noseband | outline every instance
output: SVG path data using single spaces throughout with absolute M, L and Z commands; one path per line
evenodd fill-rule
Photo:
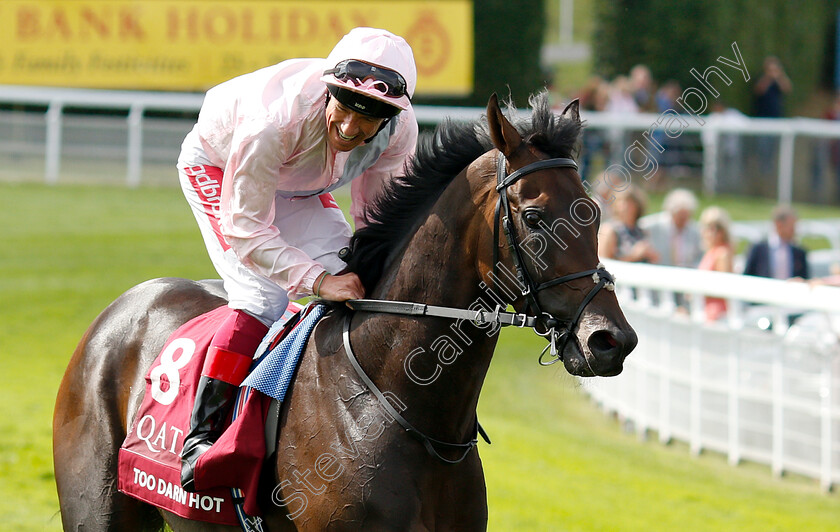
M 493 266 L 494 280 L 499 279 L 498 272 L 499 229 L 500 225 L 503 229 L 515 269 L 520 291 L 526 302 L 525 312 L 533 311 L 536 318 L 534 329 L 536 333 L 549 339 L 549 344 L 540 355 L 539 360 L 540 365 L 550 365 L 562 359 L 562 353 L 579 321 L 586 306 L 602 288 L 614 290 L 614 277 L 600 264 L 595 268 L 555 278 L 537 285 L 525 265 L 523 254 L 513 221 L 506 189 L 523 177 L 534 172 L 550 168 L 564 168 L 579 169 L 577 164 L 572 158 L 554 158 L 531 163 L 507 175 L 505 156 L 500 153 L 497 160 L 497 184 L 496 189 L 500 195 L 496 205 L 494 221 Z M 542 310 L 538 300 L 538 295 L 540 291 L 581 278 L 592 276 L 595 285 L 581 302 L 571 319 L 562 323 L 555 318 Z M 548 360 L 544 360 L 546 352 L 550 353 Z

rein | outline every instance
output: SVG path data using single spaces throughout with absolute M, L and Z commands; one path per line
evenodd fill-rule
M 540 355 L 539 364 L 546 366 L 562 360 L 562 353 L 580 319 L 585 308 L 601 289 L 614 290 L 614 277 L 599 263 L 595 268 L 561 276 L 537 285 L 526 268 L 521 248 L 512 219 L 511 209 L 507 195 L 507 188 L 528 174 L 548 168 L 571 168 L 577 170 L 577 163 L 571 158 L 555 158 L 537 161 L 521 168 L 507 175 L 505 156 L 500 153 L 497 162 L 497 190 L 500 196 L 495 209 L 494 226 L 493 267 L 494 279 L 498 279 L 498 257 L 500 220 L 516 270 L 517 279 L 522 296 L 526 298 L 526 312 L 519 313 L 504 311 L 501 305 L 497 305 L 494 311 L 470 310 L 400 301 L 357 299 L 345 301 L 351 310 L 414 316 L 428 316 L 471 321 L 478 324 L 492 324 L 533 328 L 536 334 L 548 338 L 549 344 Z M 397 412 L 363 369 L 353 353 L 349 335 L 351 314 L 345 320 L 343 335 L 344 349 L 355 371 L 391 416 L 411 435 L 423 443 L 428 452 L 445 463 L 454 464 L 460 463 L 477 444 L 477 433 L 490 444 L 489 439 L 476 418 L 474 437 L 466 443 L 448 443 L 431 438 L 416 429 Z M 591 276 L 595 285 L 584 298 L 573 316 L 559 329 L 561 322 L 541 309 L 537 297 L 540 291 L 571 281 Z M 457 460 L 446 459 L 435 450 L 435 445 L 464 450 Z M 535 315 L 527 315 L 530 309 L 535 310 Z M 549 351 L 549 359 L 544 361 L 545 353 Z

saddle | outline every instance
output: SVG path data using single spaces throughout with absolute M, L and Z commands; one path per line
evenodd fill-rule
M 278 400 L 284 395 L 271 392 L 282 383 L 283 394 L 292 380 L 310 332 L 324 311 L 324 307 L 311 305 L 302 310 L 299 305 L 291 302 L 284 316 L 273 325 L 260 347 L 249 377 L 243 385 L 228 420 L 228 426 L 217 442 L 201 457 L 196 466 L 196 493 L 188 493 L 180 487 L 180 455 L 184 437 L 188 431 L 195 393 L 209 344 L 216 330 L 231 311 L 226 305 L 195 318 L 172 333 L 146 375 L 146 393 L 125 440 L 119 451 L 118 466 L 118 488 L 123 493 L 188 519 L 234 526 L 241 525 L 244 519 L 261 515 L 257 499 L 260 474 L 266 457 L 273 452 L 280 409 Z M 307 331 L 297 330 L 302 321 L 306 321 Z M 311 311 L 320 308 L 316 318 Z

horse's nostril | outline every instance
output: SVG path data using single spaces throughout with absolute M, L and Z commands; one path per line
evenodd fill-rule
M 613 334 L 607 331 L 597 331 L 591 335 L 588 341 L 590 351 L 594 353 L 599 352 L 604 352 L 613 350 L 618 345 L 618 341 L 613 335 Z

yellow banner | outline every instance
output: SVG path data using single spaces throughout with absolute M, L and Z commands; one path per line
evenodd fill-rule
M 294 57 L 325 57 L 340 38 L 355 26 L 382 27 L 406 38 L 414 51 L 418 72 L 417 95 L 468 95 L 473 89 L 473 11 L 472 0 L 370 1 L 287 1 L 95 0 L 81 1 L 39 0 L 3 0 L 0 4 L 0 31 L 5 45 L 0 46 L 0 84 L 39 85 L 126 89 L 202 91 L 228 78 Z

